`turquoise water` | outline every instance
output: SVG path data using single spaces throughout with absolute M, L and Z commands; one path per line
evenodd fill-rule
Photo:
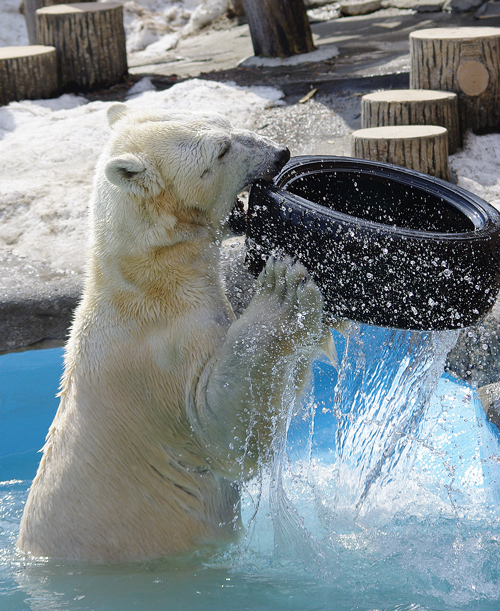
M 15 541 L 27 491 L 39 460 L 38 451 L 57 407 L 56 393 L 62 366 L 62 352 L 59 348 L 0 356 L 0 611 L 97 610 L 107 611 L 152 610 L 199 610 L 466 611 L 500 611 L 500 451 L 497 432 L 487 421 L 473 388 L 442 373 L 445 356 L 456 336 L 393 331 L 353 325 L 346 339 L 336 336 L 341 362 L 339 372 L 325 359 L 314 363 L 314 387 L 301 405 L 283 404 L 289 415 L 287 440 L 276 440 L 273 463 L 242 490 L 244 531 L 240 544 L 152 562 L 112 566 L 29 559 L 15 550 Z

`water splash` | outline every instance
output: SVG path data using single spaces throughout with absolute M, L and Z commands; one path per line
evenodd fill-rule
M 328 361 L 315 362 L 315 385 L 304 402 L 296 406 L 289 395 L 282 408 L 289 416 L 287 435 L 276 440 L 272 464 L 248 489 L 258 485 L 259 505 L 252 517 L 252 525 L 234 570 L 241 574 L 256 566 L 267 575 L 309 576 L 325 585 L 343 610 L 340 600 L 351 590 L 356 603 L 387 606 L 387 600 L 414 600 L 406 609 L 489 609 L 500 601 L 500 501 L 500 455 L 498 436 L 487 422 L 477 396 L 470 386 L 442 375 L 447 354 L 456 340 L 456 332 L 427 333 L 382 329 L 353 324 L 345 339 L 336 336 L 338 352 L 343 354 L 338 373 Z
M 412 468 L 419 441 L 425 438 L 432 420 L 425 416 L 432 395 L 442 374 L 446 357 L 457 338 L 457 331 L 428 333 L 374 328 L 363 325 L 352 325 L 348 333 L 344 355 L 336 389 L 334 415 L 337 421 L 336 440 L 331 440 L 336 449 L 336 511 L 344 514 L 352 512 L 354 517 L 368 512 L 371 507 L 379 505 L 379 497 L 388 483 L 398 481 L 404 485 L 406 475 Z

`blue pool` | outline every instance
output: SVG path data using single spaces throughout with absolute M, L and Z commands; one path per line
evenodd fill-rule
M 277 440 L 274 462 L 243 488 L 243 519 L 246 529 L 238 545 L 149 562 L 111 566 L 28 558 L 16 551 L 15 540 L 30 481 L 35 473 L 45 435 L 57 408 L 56 394 L 62 367 L 62 349 L 37 350 L 0 356 L 0 611 L 55 611 L 64 610 L 123 611 L 270 610 L 396 611 L 500 611 L 500 451 L 498 430 L 487 422 L 474 388 L 443 373 L 445 354 L 457 336 L 403 332 L 353 325 L 346 339 L 335 336 L 340 360 L 338 371 L 325 357 L 314 364 L 314 386 L 300 405 L 284 404 L 289 421 L 287 440 Z

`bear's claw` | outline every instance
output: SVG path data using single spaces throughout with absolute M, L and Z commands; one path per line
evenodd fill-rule
M 269 303 L 266 309 L 270 315 L 272 309 L 284 325 L 284 330 L 290 335 L 299 335 L 310 334 L 317 335 L 321 333 L 322 323 L 323 298 L 318 288 L 301 262 L 294 263 L 291 258 L 288 256 L 281 260 L 270 257 L 267 262 L 257 281 L 257 296 L 261 299 L 268 299 Z

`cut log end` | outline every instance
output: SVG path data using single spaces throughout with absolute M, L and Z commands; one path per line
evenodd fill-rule
M 22 58 L 32 56 L 40 56 L 48 54 L 55 54 L 55 48 L 51 46 L 37 45 L 28 45 L 26 46 L 22 46 L 0 47 L 0 60 L 5 60 L 17 58 Z
M 448 133 L 446 129 L 440 126 L 420 125 L 405 125 L 403 126 L 387 126 L 357 130 L 352 135 L 352 150 L 353 156 L 364 159 L 394 164 L 425 173 L 449 181 L 448 146 Z
M 396 102 L 401 103 L 417 101 L 424 101 L 445 100 L 456 99 L 456 94 L 451 92 L 423 89 L 418 90 L 414 89 L 402 89 L 400 90 L 390 90 L 380 91 L 364 95 L 363 100 L 390 102 Z
M 488 37 L 498 37 L 500 34 L 500 28 L 490 27 L 453 27 L 449 28 L 433 28 L 418 30 L 410 33 L 410 41 L 415 39 L 426 40 L 463 40 L 480 39 Z
M 463 93 L 469 96 L 479 96 L 487 89 L 490 79 L 488 71 L 482 62 L 475 60 L 469 60 L 462 63 L 457 70 L 457 78 L 458 84 Z
M 449 153 L 453 155 L 461 144 L 460 135 L 457 97 L 456 93 L 423 89 L 414 89 L 412 90 L 392 90 L 376 92 L 363 96 L 361 107 L 361 120 L 362 128 L 402 125 L 435 125 L 444 127 L 448 130 L 449 138 Z

